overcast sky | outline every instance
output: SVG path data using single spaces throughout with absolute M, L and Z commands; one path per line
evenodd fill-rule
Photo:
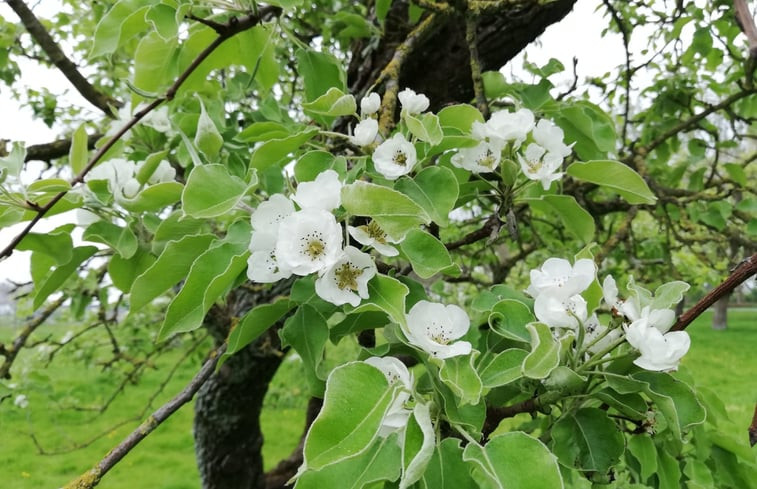
M 601 17 L 604 10 L 596 11 L 600 0 L 579 0 L 571 13 L 563 20 L 549 27 L 544 34 L 526 50 L 529 60 L 537 64 L 543 64 L 553 57 L 561 61 L 567 69 L 567 73 L 553 76 L 552 81 L 558 86 L 568 86 L 572 80 L 571 66 L 573 57 L 579 58 L 578 71 L 579 77 L 599 76 L 610 71 L 623 61 L 622 43 L 619 35 L 601 39 L 601 30 L 607 26 L 607 18 Z M 42 121 L 35 121 L 30 110 L 23 110 L 14 102 L 8 89 L 0 84 L 0 139 L 23 141 L 29 144 L 42 143 L 54 140 L 59 135 L 56 131 L 47 127 Z M 33 62 L 23 64 L 21 81 L 24 85 L 39 89 L 45 86 L 67 104 L 89 107 L 57 70 L 44 68 Z M 10 278 L 15 281 L 29 280 L 28 265 L 28 252 L 14 252 L 13 256 L 0 263 L 0 279 Z M 4 246 L 23 228 L 23 224 L 0 230 L 0 246 Z M 44 220 L 35 227 L 35 232 L 44 232 L 59 226 L 64 218 Z M 39 2 L 34 10 L 41 16 L 51 13 L 58 2 Z M 522 64 L 522 54 L 501 71 L 507 75 L 513 72 L 518 73 L 517 67 Z M 4 2 L 0 7 L 0 17 L 15 19 L 15 15 Z

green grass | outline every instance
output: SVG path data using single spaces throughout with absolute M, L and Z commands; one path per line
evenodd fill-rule
M 0 465 L 3 469 L 2 489 L 58 488 L 87 469 L 137 426 L 135 421 L 113 430 L 113 424 L 137 414 L 181 355 L 178 350 L 164 355 L 137 385 L 130 385 L 103 416 L 63 408 L 67 406 L 95 406 L 111 393 L 120 377 L 68 357 L 59 357 L 49 371 L 44 370 L 36 352 L 28 351 L 19 357 L 12 382 L 17 382 L 16 392 L 23 391 L 29 398 L 29 407 L 24 410 L 14 407 L 11 398 L 0 404 Z M 757 341 L 757 310 L 730 310 L 730 330 L 717 332 L 710 328 L 711 313 L 707 313 L 687 329 L 692 336 L 692 347 L 681 365 L 699 384 L 714 390 L 723 400 L 731 418 L 745 434 L 757 397 L 757 357 L 753 354 Z M 106 489 L 121 489 L 137 487 L 149 480 L 150 487 L 165 489 L 199 489 L 199 479 L 195 465 L 192 432 L 192 406 L 185 406 L 136 448 L 104 478 L 99 487 Z M 286 359 L 270 388 L 262 418 L 265 441 L 265 467 L 270 468 L 290 453 L 297 443 L 303 427 L 306 386 L 299 361 Z M 193 357 L 180 367 L 163 394 L 155 400 L 154 407 L 159 406 L 181 389 L 197 370 L 201 359 Z M 85 448 L 56 455 L 40 455 L 29 434 L 33 432 L 46 450 L 64 449 L 89 439 L 102 431 L 107 435 Z M 12 338 L 12 330 L 0 326 L 0 342 Z M 338 351 L 327 355 L 328 364 L 344 354 Z M 343 340 L 339 349 L 354 350 L 355 345 Z

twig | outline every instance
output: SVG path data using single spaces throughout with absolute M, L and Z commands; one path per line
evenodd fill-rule
M 71 138 L 65 138 L 47 143 L 32 145 L 26 147 L 26 153 L 24 161 L 27 162 L 37 160 L 50 162 L 49 161 L 68 155 L 71 145 Z M 95 147 L 95 142 L 104 136 L 100 133 L 96 133 L 88 136 L 87 144 L 87 148 L 91 150 Z
M 627 135 L 627 131 L 630 118 L 630 113 L 631 79 L 633 72 L 631 66 L 630 35 L 630 31 L 624 23 L 619 13 L 610 2 L 609 0 L 603 0 L 603 3 L 610 13 L 621 34 L 625 53 L 625 65 L 624 80 L 625 90 L 624 113 L 621 140 L 625 145 Z
M 747 258 L 734 268 L 729 276 L 719 285 L 696 303 L 687 311 L 679 317 L 671 329 L 671 331 L 676 331 L 683 330 L 706 310 L 722 297 L 730 293 L 737 287 L 753 275 L 757 274 L 757 253 L 754 253 L 751 257 Z
M 25 28 L 46 54 L 52 62 L 71 83 L 84 98 L 110 117 L 116 117 L 111 107 L 121 107 L 123 103 L 100 91 L 91 84 L 81 73 L 73 62 L 69 59 L 29 8 L 22 0 L 5 0 L 8 4 L 19 17 Z
M 446 250 L 453 250 L 489 237 L 494 233 L 498 231 L 502 224 L 499 218 L 496 214 L 493 214 L 487 219 L 482 227 L 468 234 L 462 238 L 453 242 L 445 244 Z
M 167 90 L 163 96 L 155 99 L 148 105 L 140 110 L 113 136 L 95 153 L 85 167 L 69 182 L 72 187 L 82 182 L 88 173 L 117 141 L 149 113 L 165 102 L 172 100 L 183 83 L 199 66 L 208 56 L 224 42 L 235 35 L 251 28 L 273 15 L 278 13 L 281 9 L 274 7 L 260 8 L 258 16 L 253 14 L 240 18 L 233 17 L 221 28 L 217 29 L 218 37 L 203 50 Z M 68 192 L 62 191 L 54 196 L 49 202 L 40 208 L 21 233 L 16 236 L 0 253 L 0 260 L 9 257 L 20 242 L 31 230 Z
M 470 54 L 470 62 L 471 74 L 475 97 L 477 107 L 485 119 L 489 119 L 489 109 L 485 93 L 478 50 L 477 27 L 477 19 L 473 14 L 468 14 L 465 19 L 466 29 L 466 34 L 465 38 Z
M 6 347 L 0 343 L 0 354 L 5 358 L 1 366 L 0 364 L 0 378 L 10 379 L 10 369 L 18 353 L 26 343 L 30 335 L 54 313 L 68 298 L 66 295 L 62 295 L 56 300 L 50 304 L 35 318 L 34 318 L 24 326 L 10 347 Z
M 103 476 L 157 427 L 181 407 L 192 399 L 198 390 L 213 373 L 218 359 L 226 348 L 225 344 L 213 351 L 197 374 L 181 392 L 157 410 L 119 444 L 115 447 L 99 462 L 94 467 L 66 485 L 63 489 L 91 489 L 98 485 Z

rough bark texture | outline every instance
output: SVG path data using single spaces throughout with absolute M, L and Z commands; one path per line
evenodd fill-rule
M 196 456 L 202 483 L 204 489 L 261 489 L 265 487 L 265 482 L 261 449 L 263 441 L 259 418 L 267 388 L 282 359 L 275 327 L 269 333 L 233 356 L 206 382 L 198 393 L 195 406 L 194 431 Z M 213 309 L 206 322 L 207 327 L 219 342 L 227 336 L 230 310 Z
M 716 330 L 723 330 L 727 329 L 727 311 L 730 294 L 729 294 L 716 301 L 713 307 L 714 311 L 712 323 L 712 328 Z

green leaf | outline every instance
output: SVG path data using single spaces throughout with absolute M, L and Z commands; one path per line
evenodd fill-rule
M 523 374 L 527 377 L 537 379 L 544 379 L 558 366 L 560 358 L 560 343 L 556 341 L 550 328 L 546 325 L 542 323 L 531 323 L 525 326 L 530 333 L 531 341 L 531 351 L 524 360 L 523 365 Z
M 748 179 L 744 170 L 740 165 L 732 163 L 727 163 L 723 165 L 725 169 L 733 181 L 746 188 Z
M 123 292 L 128 293 L 131 289 L 136 278 L 150 267 L 156 260 L 155 256 L 139 248 L 134 255 L 127 259 L 118 254 L 112 256 L 108 266 L 108 271 L 114 286 Z
M 223 144 L 223 139 L 215 124 L 209 116 L 205 108 L 204 102 L 200 98 L 200 107 L 201 111 L 197 123 L 194 141 L 195 146 L 210 160 L 215 160 Z
M 509 384 L 523 377 L 521 366 L 528 352 L 523 349 L 512 348 L 496 354 L 484 364 L 479 366 L 480 375 L 483 387 L 489 389 Z
M 162 209 L 179 201 L 184 187 L 180 182 L 164 182 L 148 186 L 138 193 L 134 199 L 128 200 L 121 200 L 120 203 L 124 208 L 132 212 L 153 212 L 162 210 Z
M 680 482 L 681 476 L 681 472 L 678 460 L 665 450 L 660 450 L 658 453 L 658 469 L 657 474 L 659 481 L 659 489 L 679 489 L 681 486 Z
M 282 139 L 288 137 L 293 131 L 288 127 L 280 123 L 271 121 L 256 122 L 247 127 L 238 134 L 234 139 L 243 142 L 249 143 L 267 141 L 273 139 Z
M 171 39 L 177 36 L 179 27 L 177 20 L 177 9 L 163 3 L 152 6 L 145 16 L 145 20 L 149 22 L 160 36 L 165 39 Z
M 394 433 L 388 437 L 375 439 L 369 448 L 356 456 L 342 459 L 334 463 L 325 466 L 319 470 L 306 470 L 297 480 L 295 489 L 322 489 L 326 488 L 359 489 L 370 487 L 371 483 L 379 481 L 394 481 L 400 476 L 401 458 L 400 444 L 398 440 L 398 434 Z
M 281 139 L 273 139 L 265 142 L 255 149 L 250 160 L 250 166 L 260 171 L 262 171 L 280 162 L 291 153 L 295 151 L 317 134 L 318 130 L 314 128 L 309 128 L 303 131 Z
M 664 284 L 658 287 L 655 291 L 653 300 L 650 306 L 651 309 L 665 309 L 675 305 L 681 301 L 685 292 L 691 287 L 687 283 L 680 281 L 672 281 Z
M 407 232 L 418 227 L 422 223 L 427 224 L 431 221 L 424 209 L 407 196 L 387 187 L 362 181 L 358 181 L 352 184 L 343 186 L 342 191 L 342 205 L 351 215 L 372 217 L 386 233 L 394 237 L 404 236 Z
M 192 265 L 181 289 L 168 306 L 165 314 L 165 318 L 158 335 L 158 341 L 162 341 L 175 333 L 191 331 L 200 327 L 206 314 L 214 303 L 218 299 L 228 290 L 238 277 L 246 268 L 249 254 L 246 243 L 226 242 L 210 249 L 199 255 Z
M 347 91 L 346 82 L 346 75 L 343 70 L 341 62 L 331 55 L 310 50 L 301 49 L 296 52 L 298 63 L 298 71 L 303 78 L 305 95 L 306 102 L 314 101 L 333 87 L 338 89 L 343 92 Z
M 328 91 L 311 102 L 302 103 L 303 110 L 309 115 L 315 114 L 333 117 L 344 116 L 356 114 L 357 110 L 357 106 L 354 96 L 350 94 L 345 94 L 337 88 L 331 86 Z
M 71 261 L 73 254 L 73 242 L 70 234 L 71 230 L 67 228 L 60 230 L 63 232 L 52 232 L 47 234 L 35 233 L 28 233 L 15 248 L 19 251 L 31 251 L 44 254 L 52 258 L 57 265 L 63 265 Z
M 658 472 L 657 455 L 657 451 L 654 443 L 651 437 L 647 435 L 634 435 L 629 437 L 627 445 L 630 453 L 636 458 L 639 463 L 640 467 L 641 482 L 645 482 L 654 474 Z
M 438 113 L 438 117 L 441 128 L 450 127 L 457 129 L 463 134 L 467 134 L 471 132 L 473 122 L 477 121 L 483 123 L 484 119 L 479 110 L 471 105 L 467 104 L 460 104 L 443 107 Z
M 439 373 L 440 380 L 445 383 L 459 400 L 461 405 L 469 404 L 472 405 L 478 404 L 481 396 L 483 386 L 482 381 L 474 366 L 474 361 L 479 353 L 475 352 L 470 355 L 458 356 L 445 359 Z
M 378 435 L 379 429 L 386 413 L 396 396 L 397 388 L 390 387 L 382 372 L 376 368 L 363 362 L 353 362 L 335 368 L 327 379 L 323 406 L 306 437 L 303 451 L 305 468 L 315 470 L 357 455 L 369 448 Z
M 437 445 L 432 457 L 421 480 L 421 489 L 477 489 L 478 487 L 470 476 L 468 467 L 463 460 L 463 450 L 460 446 L 460 440 L 453 438 L 445 438 Z
M 410 289 L 404 284 L 395 278 L 384 275 L 378 274 L 368 284 L 369 298 L 362 301 L 360 305 L 351 312 L 351 314 L 377 310 L 382 311 L 388 315 L 393 321 L 401 325 L 405 325 L 405 301 Z
M 625 416 L 637 420 L 641 420 L 645 418 L 648 406 L 644 399 L 638 393 L 628 393 L 622 394 L 615 391 L 614 389 L 607 388 L 595 393 L 596 397 L 604 402 Z
M 597 408 L 582 408 L 575 411 L 569 411 L 556 422 L 552 429 L 552 449 L 563 465 L 585 471 L 596 471 L 604 474 L 617 462 L 624 451 L 624 438 L 615 423 L 610 419 L 605 411 Z
M 416 115 L 405 113 L 403 119 L 411 133 L 417 138 L 422 141 L 429 143 L 433 146 L 437 145 L 442 142 L 443 134 L 438 117 L 434 114 L 429 113 Z
M 575 141 L 573 149 L 581 159 L 591 160 L 605 158 L 607 153 L 615 150 L 616 135 L 614 122 L 601 108 L 587 101 L 578 101 L 562 108 L 553 117 L 555 121 L 563 130 L 565 134 L 565 140 L 569 143 Z
M 168 150 L 164 150 L 154 153 L 153 153 L 146 157 L 144 162 L 139 169 L 136 175 L 137 181 L 142 185 L 147 184 L 150 178 L 154 173 L 162 161 L 164 161 L 169 152 Z
M 618 194 L 631 204 L 654 204 L 657 199 L 640 175 L 626 165 L 617 161 L 607 160 L 595 160 L 584 162 L 575 162 L 567 168 L 567 174 L 577 179 L 597 184 L 612 190 Z
M 595 225 L 594 220 L 591 214 L 578 204 L 573 196 L 565 195 L 545 195 L 538 199 L 529 198 L 525 199 L 531 208 L 547 214 L 556 213 L 566 229 L 584 243 L 589 243 L 593 241 L 595 232 Z
M 549 488 L 560 489 L 564 487 L 556 458 L 541 441 L 522 432 L 512 432 L 492 437 L 484 447 L 476 443 L 469 443 L 464 450 L 463 458 L 471 468 L 473 477 L 481 489 L 544 489 Z
M 511 299 L 504 299 L 491 306 L 491 312 L 488 318 L 488 323 L 494 332 L 503 337 L 523 342 L 530 342 L 531 336 L 526 327 L 527 324 L 533 322 L 535 318 L 529 307 L 519 300 Z
M 196 218 L 208 218 L 224 215 L 234 209 L 237 204 L 257 182 L 257 178 L 253 178 L 253 182 L 249 185 L 240 178 L 230 174 L 224 165 L 218 164 L 211 164 L 194 168 L 190 174 L 181 197 L 183 210 L 186 215 Z
M 432 457 L 436 443 L 436 436 L 430 415 L 429 406 L 419 402 L 414 408 L 405 428 L 404 441 L 402 448 L 402 474 L 399 485 L 399 489 L 404 489 L 409 487 L 421 478 Z
M 384 327 L 389 321 L 387 314 L 382 311 L 368 311 L 360 313 L 351 313 L 338 323 L 330 327 L 330 339 L 335 345 L 346 336 L 370 329 L 376 329 Z
M 125 259 L 131 258 L 136 252 L 138 248 L 138 241 L 136 236 L 131 229 L 127 226 L 123 228 L 109 222 L 100 220 L 91 224 L 84 232 L 82 236 L 82 240 L 97 242 L 106 244 L 118 252 L 121 257 Z
M 668 421 L 669 426 L 674 435 L 683 441 L 683 432 L 689 428 L 704 422 L 706 415 L 705 410 L 690 387 L 683 382 L 675 379 L 667 373 L 642 371 L 632 375 L 633 379 L 646 383 L 646 393 L 652 399 Z
M 323 393 L 325 375 L 322 371 L 321 366 L 324 350 L 329 334 L 326 320 L 319 311 L 310 305 L 304 304 L 299 307 L 293 316 L 287 319 L 279 334 L 282 342 L 282 347 L 289 345 L 295 349 L 302 359 L 306 372 L 306 378 L 311 389 L 311 395 L 321 397 Z
M 93 58 L 104 55 L 110 55 L 124 43 L 146 28 L 145 14 L 149 9 L 148 5 L 158 1 L 132 0 L 120 0 L 102 16 L 95 29 L 93 44 L 88 57 Z
M 396 182 L 395 189 L 410 197 L 423 208 L 431 219 L 442 227 L 446 227 L 449 223 L 448 215 L 455 205 L 459 192 L 459 186 L 453 172 L 446 167 L 432 166 L 422 170 L 413 178 L 403 177 Z
M 254 341 L 271 326 L 280 319 L 296 305 L 284 298 L 269 304 L 262 304 L 253 308 L 244 315 L 237 325 L 233 328 L 228 337 L 228 347 L 226 351 L 219 360 L 218 367 L 220 367 L 230 356 L 239 351 Z
M 88 161 L 88 137 L 85 128 L 85 124 L 82 124 L 73 132 L 71 146 L 69 152 L 69 162 L 72 168 L 72 172 L 74 175 L 78 175 L 86 165 Z
M 130 292 L 130 313 L 140 309 L 165 292 L 181 280 L 186 277 L 192 264 L 199 255 L 208 249 L 211 243 L 215 240 L 215 236 L 210 234 L 186 236 L 177 241 L 172 241 L 167 244 L 163 252 L 151 267 L 146 270 L 136 278 Z
M 412 229 L 407 234 L 405 238 L 400 245 L 403 252 L 409 259 L 413 269 L 418 276 L 424 279 L 429 278 L 439 272 L 446 271 L 454 266 L 450 256 L 443 243 L 428 233 L 419 229 Z
M 34 297 L 33 306 L 35 310 L 40 307 L 51 294 L 59 290 L 64 284 L 77 270 L 82 263 L 97 252 L 97 248 L 93 246 L 81 246 L 73 248 L 71 259 L 66 263 L 54 269 L 52 273 L 47 276 L 37 289 Z
M 444 408 L 444 413 L 449 423 L 460 426 L 470 433 L 475 437 L 480 437 L 481 432 L 486 416 L 486 402 L 480 402 L 474 405 L 468 404 L 460 404 L 451 390 L 444 383 L 438 382 L 434 384 L 442 397 Z
M 134 66 L 133 85 L 143 92 L 152 93 L 159 93 L 168 87 L 178 74 L 177 56 L 179 48 L 177 38 L 165 39 L 155 32 L 151 32 L 141 38 L 134 54 Z M 134 93 L 131 98 L 136 102 L 145 98 L 141 95 Z
M 342 180 L 347 172 L 347 167 L 345 157 L 336 157 L 330 152 L 318 150 L 314 150 L 304 154 L 303 156 L 299 158 L 294 167 L 294 175 L 298 183 L 315 180 L 319 174 L 326 170 L 331 169 L 337 172 Z

